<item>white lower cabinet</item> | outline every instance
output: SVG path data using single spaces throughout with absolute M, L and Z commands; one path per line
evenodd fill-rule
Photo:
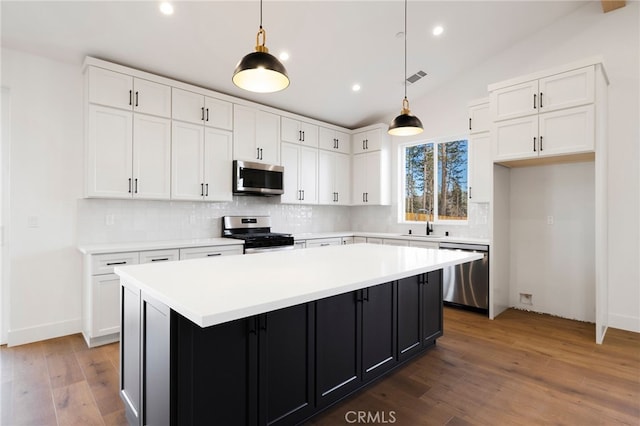
M 342 238 L 338 237 L 334 238 L 325 238 L 319 239 L 307 240 L 306 245 L 307 248 L 320 247 L 340 245 L 342 244 Z
M 434 249 L 438 249 L 439 247 L 439 243 L 435 242 L 422 241 L 410 240 L 409 242 L 409 246 L 412 247 L 429 248 Z
M 386 239 L 385 239 L 383 239 L 382 244 L 384 245 L 399 246 L 408 247 L 409 245 L 409 241 L 407 240 Z
M 120 337 L 120 277 L 112 272 L 117 267 L 146 263 L 170 261 L 214 256 L 243 254 L 243 244 L 236 245 L 212 246 L 177 249 L 178 248 L 145 251 L 99 254 L 85 254 L 84 259 L 83 300 L 83 336 L 88 346 L 93 347 L 118 341 Z
M 189 259 L 213 257 L 229 255 L 234 255 L 243 254 L 243 245 L 233 245 L 231 246 L 216 246 L 200 247 L 180 249 L 180 260 L 185 260 Z
M 383 239 L 381 238 L 367 237 L 365 241 L 369 244 L 383 244 Z
M 294 244 L 294 249 L 302 249 L 306 248 L 306 241 L 302 240 L 303 241 L 295 241 Z
M 354 244 L 365 243 L 367 242 L 367 238 L 365 237 L 360 237 L 356 236 L 354 237 L 353 238 L 353 242 Z
M 354 237 L 342 237 L 342 245 L 347 245 L 354 244 Z

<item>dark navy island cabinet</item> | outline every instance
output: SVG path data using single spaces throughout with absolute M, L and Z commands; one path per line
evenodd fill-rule
M 297 425 L 360 389 L 431 346 L 442 333 L 442 276 L 439 270 L 205 328 L 200 327 L 128 283 L 122 285 L 121 391 L 129 424 L 178 425 Z

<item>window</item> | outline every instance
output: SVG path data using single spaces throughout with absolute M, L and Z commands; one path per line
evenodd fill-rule
M 402 187 L 403 200 L 400 212 L 400 222 L 425 222 L 426 220 L 443 223 L 466 223 L 467 218 L 468 168 L 468 143 L 466 139 L 453 140 L 449 139 L 400 146 L 401 156 L 404 172 L 400 180 Z

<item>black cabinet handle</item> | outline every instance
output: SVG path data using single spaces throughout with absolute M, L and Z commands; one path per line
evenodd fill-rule
M 260 157 L 260 148 L 256 148 L 257 151 L 255 152 L 257 152 L 256 159 L 258 159 L 259 161 Z
M 539 103 L 540 108 L 543 108 L 543 92 L 540 92 L 540 99 Z
M 472 130 L 472 118 L 469 118 L 469 130 Z
M 263 160 L 263 150 L 261 147 L 259 150 L 259 159 L 262 160 Z
M 203 120 L 205 119 L 204 112 L 204 107 L 201 107 L 201 120 L 205 121 Z
M 209 196 L 209 192 L 208 190 L 209 184 L 207 184 L 209 183 L 205 184 L 205 196 L 209 197 L 207 196 Z
M 128 193 L 131 193 L 132 191 L 132 180 L 130 177 L 128 180 Z
M 365 193 L 362 193 L 362 202 L 365 202 Z
M 263 314 L 259 316 L 259 326 L 260 330 L 266 331 L 267 329 L 267 318 L 266 314 Z
M 365 150 L 365 140 L 363 140 L 362 143 L 362 150 Z
M 298 140 L 301 141 L 302 141 L 302 132 L 303 131 L 299 130 L 299 135 Z
M 132 103 L 132 90 L 129 90 L 129 104 L 131 107 Z
M 543 136 L 540 136 L 539 149 L 540 152 L 543 151 Z
M 537 95 L 535 93 L 533 96 L 533 108 L 536 109 L 537 109 L 537 98 L 536 100 Z
M 302 140 L 304 143 L 305 139 L 305 131 L 302 131 Z
M 536 152 L 536 137 L 533 137 L 533 151 Z
M 363 289 L 363 297 L 364 301 L 369 301 L 369 289 L 367 288 L 365 289 Z
M 301 200 L 304 200 L 305 198 L 305 191 L 303 190 L 301 190 L 302 196 Z
M 365 146 L 367 150 L 369 149 L 368 144 L 368 139 L 366 139 L 365 142 Z
M 151 262 L 166 261 L 167 261 L 170 259 L 167 257 L 163 258 L 159 258 L 151 259 Z
M 472 199 L 472 188 L 470 185 L 469 190 L 469 199 Z
M 201 183 L 201 196 L 204 196 L 204 183 Z
M 223 254 L 221 253 L 209 253 L 208 252 L 207 257 L 211 257 L 220 256 Z
M 209 119 L 209 108 L 206 108 L 206 120 L 208 123 Z
M 248 333 L 251 334 L 257 334 L 257 319 L 254 315 L 254 317 L 248 319 L 247 321 L 247 325 Z
M 138 194 L 138 180 L 137 177 L 134 181 L 134 193 Z
M 336 149 L 339 149 L 339 139 L 336 139 Z
M 106 263 L 107 266 L 122 265 L 127 264 L 127 261 L 121 261 L 119 262 L 110 262 Z
M 139 105 L 138 100 L 139 96 L 139 92 L 137 90 L 135 93 L 135 107 L 138 107 Z
M 368 193 L 365 193 L 365 202 L 369 203 L 368 202 Z

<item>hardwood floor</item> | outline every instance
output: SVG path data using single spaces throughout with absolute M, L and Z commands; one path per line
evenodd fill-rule
M 358 394 L 325 412 L 308 424 L 326 426 L 357 424 L 437 425 L 566 424 L 570 425 L 613 424 L 639 425 L 640 420 L 640 335 L 609 328 L 603 345 L 594 344 L 594 325 L 510 309 L 492 321 L 476 314 L 445 308 L 445 333 L 432 350 Z M 0 350 L 0 425 L 126 425 L 122 403 L 118 395 L 118 343 L 89 350 L 79 334 Z

